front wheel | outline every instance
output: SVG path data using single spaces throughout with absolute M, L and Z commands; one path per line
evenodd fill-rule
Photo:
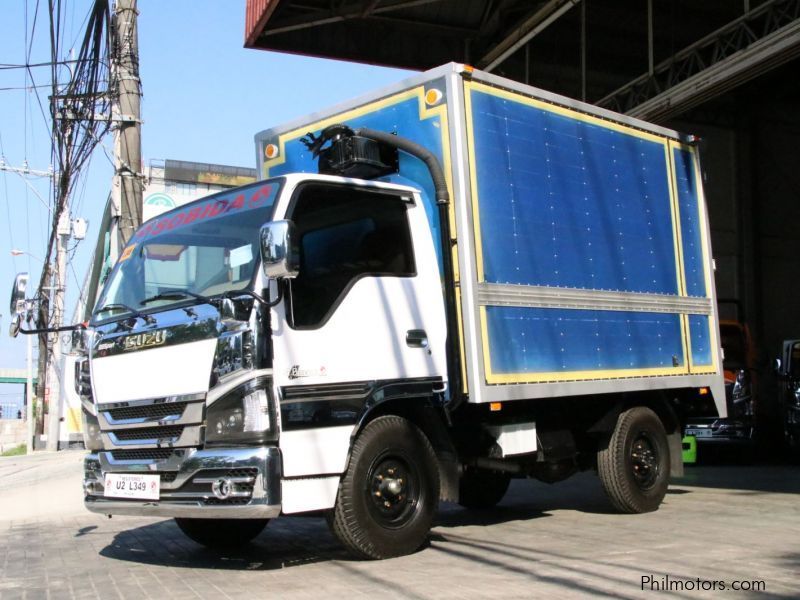
M 183 533 L 196 542 L 202 545 L 213 548 L 229 548 L 246 544 L 262 532 L 268 523 L 269 519 L 213 519 L 175 518 L 176 523 Z
M 329 518 L 329 523 L 334 534 L 347 549 L 360 558 L 381 559 L 408 554 L 417 550 L 426 540 L 438 504 L 439 494 L 439 476 L 436 456 L 428 439 L 415 425 L 403 418 L 389 415 L 376 418 L 366 426 L 355 441 L 347 470 L 341 480 L 335 506 Z
M 666 434 L 660 419 L 651 409 L 639 406 L 627 410 L 620 414 L 606 447 L 599 450 L 597 455 L 598 473 L 606 493 L 615 508 L 624 513 L 642 513 L 656 510 L 667 492 L 670 468 L 670 457 Z

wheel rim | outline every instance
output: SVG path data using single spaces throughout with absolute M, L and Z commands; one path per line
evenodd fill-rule
M 420 499 L 419 494 L 420 487 L 418 483 L 419 477 L 412 463 L 404 457 L 396 455 L 383 455 L 373 462 L 368 473 L 367 485 L 368 507 L 374 518 L 379 524 L 387 528 L 400 528 L 413 517 Z
M 647 432 L 640 432 L 634 439 L 630 451 L 630 462 L 633 479 L 636 484 L 640 489 L 644 490 L 654 487 L 659 474 L 659 456 L 657 447 L 653 440 Z

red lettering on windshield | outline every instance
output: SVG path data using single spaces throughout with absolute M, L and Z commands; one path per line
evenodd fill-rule
M 197 219 L 200 214 L 202 207 L 197 206 L 191 209 L 188 214 L 185 220 L 184 219 L 184 224 L 189 224 L 193 222 Z
M 245 203 L 245 199 L 244 194 L 239 194 L 233 201 L 227 209 L 226 212 L 237 210 L 243 208 Z
M 228 199 L 221 199 L 210 205 L 208 210 L 204 217 L 205 218 L 211 218 L 216 216 L 222 213 L 226 208 L 228 204 Z
M 261 205 L 272 196 L 272 185 L 265 185 L 258 189 L 251 197 L 249 201 L 249 207 L 252 208 L 257 207 Z
M 211 200 L 175 214 L 154 219 L 146 224 L 135 234 L 134 239 L 140 239 L 159 234 L 172 229 L 195 222 L 213 218 L 219 215 L 236 211 L 260 207 L 270 200 L 273 194 L 273 185 L 263 185 L 253 192 L 248 199 L 245 193 L 240 193 L 232 198 L 223 198 Z

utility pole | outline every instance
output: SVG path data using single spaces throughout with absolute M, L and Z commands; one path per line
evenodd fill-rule
M 28 455 L 32 455 L 34 450 L 33 442 L 34 432 L 34 405 L 33 376 L 32 342 L 33 336 L 27 334 L 26 339 L 27 348 L 26 359 L 27 374 L 26 381 L 26 397 L 27 403 L 25 415 L 26 421 L 26 450 Z
M 52 308 L 51 327 L 58 330 L 63 324 L 65 286 L 66 282 L 67 252 L 68 243 L 71 236 L 72 225 L 68 205 L 65 205 L 58 223 L 57 228 L 56 267 L 53 273 L 51 295 Z M 50 333 L 51 338 L 48 347 L 52 350 L 48 362 L 48 373 L 47 378 L 49 394 L 48 404 L 49 410 L 49 416 L 47 450 L 58 450 L 61 419 L 61 399 L 60 395 L 62 379 L 62 345 L 60 332 Z
M 112 207 L 115 219 L 111 229 L 110 257 L 112 265 L 142 221 L 142 205 L 143 175 L 141 171 L 141 120 L 140 115 L 141 83 L 139 75 L 138 37 L 137 18 L 137 0 L 117 0 L 114 9 L 114 19 L 112 27 L 112 80 L 115 86 L 112 108 L 112 118 L 115 123 L 115 173 L 112 188 Z

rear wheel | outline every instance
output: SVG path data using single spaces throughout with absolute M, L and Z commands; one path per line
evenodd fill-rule
M 417 550 L 426 540 L 438 504 L 439 492 L 439 477 L 436 456 L 426 436 L 411 422 L 396 416 L 382 416 L 369 423 L 359 435 L 354 444 L 348 468 L 341 481 L 335 506 L 328 520 L 333 533 L 348 550 L 361 558 L 380 559 L 408 554 Z
M 657 510 L 667 491 L 670 467 L 670 457 L 666 434 L 660 419 L 651 409 L 644 407 L 634 407 L 621 413 L 605 448 L 600 450 L 597 455 L 598 473 L 606 493 L 615 508 L 624 513 L 642 513 Z
M 246 544 L 262 532 L 269 520 L 265 519 L 210 519 L 176 518 L 175 521 L 182 532 L 194 541 L 202 545 L 213 548 L 229 548 Z
M 462 506 L 469 509 L 487 509 L 492 507 L 502 500 L 508 489 L 510 481 L 510 476 L 504 473 L 471 469 L 466 469 L 459 480 L 459 496 L 458 503 Z

